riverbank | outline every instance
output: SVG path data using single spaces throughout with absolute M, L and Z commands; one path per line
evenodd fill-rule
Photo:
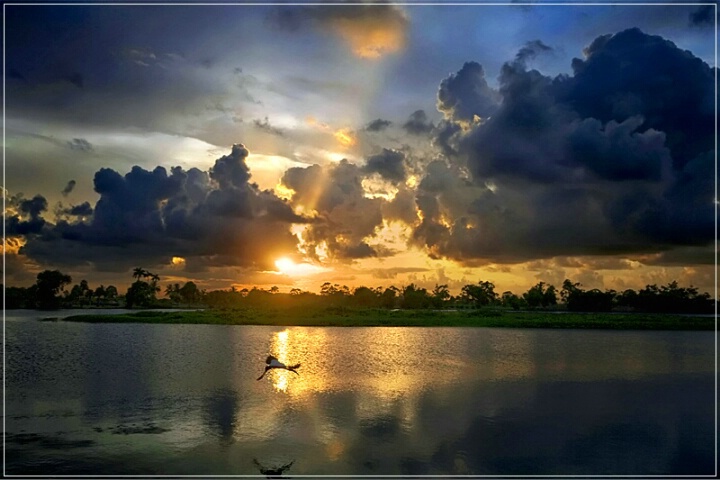
M 98 323 L 142 323 L 191 324 L 258 325 L 296 326 L 418 326 L 427 327 L 440 326 L 479 327 L 544 328 L 631 329 L 654 330 L 715 330 L 715 317 L 667 314 L 620 313 L 588 313 L 533 311 L 521 312 L 506 310 L 434 311 L 426 310 L 392 310 L 331 308 L 312 310 L 314 309 L 297 309 L 260 310 L 254 309 L 213 309 L 198 311 L 144 311 L 115 315 L 82 314 L 60 319 L 66 321 Z

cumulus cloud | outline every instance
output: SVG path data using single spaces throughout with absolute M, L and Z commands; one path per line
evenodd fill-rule
M 441 82 L 437 96 L 437 109 L 444 114 L 445 118 L 460 122 L 472 122 L 477 118 L 486 118 L 493 114 L 497 107 L 499 98 L 497 93 L 487 84 L 483 67 L 475 61 L 465 63 L 457 73 L 452 74 Z
M 7 207 L 18 212 L 16 215 L 5 215 L 5 222 L 6 234 L 9 236 L 19 235 L 36 234 L 41 232 L 46 223 L 42 217 L 42 213 L 47 210 L 48 204 L 44 196 L 38 194 L 31 199 L 24 199 L 21 195 L 7 199 Z
M 168 263 L 172 257 L 183 257 L 209 265 L 218 264 L 262 268 L 270 268 L 278 255 L 296 252 L 296 239 L 289 231 L 290 223 L 303 223 L 307 220 L 295 214 L 287 203 L 270 192 L 261 190 L 251 182 L 246 162 L 248 151 L 242 144 L 235 144 L 230 153 L 218 159 L 208 173 L 193 167 L 186 171 L 179 167 L 172 168 L 169 174 L 163 166 L 150 171 L 136 166 L 124 175 L 108 168 L 102 168 L 95 174 L 94 187 L 100 197 L 94 208 L 88 203 L 66 209 L 65 214 L 82 217 L 92 215 L 89 220 L 72 223 L 59 218 L 53 226 L 40 216 L 48 205 L 40 195 L 31 200 L 18 202 L 19 214 L 10 217 L 5 225 L 12 233 L 27 234 L 27 242 L 19 251 L 33 259 L 71 265 L 91 263 L 108 268 L 130 267 L 142 259 L 153 264 Z M 23 222 L 20 213 L 31 218 Z
M 366 125 L 365 130 L 369 132 L 377 132 L 382 131 L 392 124 L 391 121 L 378 118 L 378 119 L 374 120 Z
M 402 152 L 395 150 L 387 149 L 383 149 L 381 153 L 368 157 L 363 171 L 370 173 L 377 173 L 386 180 L 396 183 L 402 182 L 406 180 L 405 156 Z
M 714 143 L 713 75 L 710 66 L 668 41 L 633 29 L 596 38 L 584 52 L 584 58 L 572 60 L 573 74 L 549 77 L 527 67 L 526 60 L 550 48 L 539 42 L 529 43 L 502 67 L 497 95 L 493 100 L 479 64 L 466 63 L 459 72 L 442 81 L 438 94 L 438 107 L 447 118 L 435 133 L 435 142 L 455 165 L 470 172 L 466 182 L 442 161 L 430 165 L 418 189 L 417 204 L 423 219 L 415 225 L 413 239 L 433 256 L 453 258 L 461 262 L 484 261 L 512 262 L 563 255 L 611 254 L 665 251 L 680 246 L 708 246 L 714 235 L 712 152 Z M 483 117 L 483 111 L 488 118 L 470 123 L 473 116 Z
M 403 128 L 409 133 L 415 135 L 421 135 L 429 133 L 434 129 L 434 125 L 428 120 L 426 112 L 423 110 L 417 110 L 411 114 L 407 121 L 403 124 Z
M 317 257 L 323 246 L 327 247 L 328 256 L 339 260 L 378 256 L 380 252 L 368 244 L 368 239 L 373 237 L 382 223 L 382 200 L 378 198 L 367 198 L 362 187 L 363 169 L 345 160 L 325 168 L 315 164 L 306 168 L 297 167 L 289 169 L 282 178 L 282 183 L 295 192 L 291 200 L 293 205 L 316 213 L 315 221 L 309 225 L 304 234 L 305 248 L 311 256 Z

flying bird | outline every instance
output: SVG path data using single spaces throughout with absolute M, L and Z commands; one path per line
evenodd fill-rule
M 267 371 L 271 369 L 284 369 L 290 371 L 299 375 L 296 369 L 300 367 L 300 363 L 291 366 L 287 366 L 283 363 L 278 361 L 276 357 L 269 355 L 266 359 L 266 364 L 265 369 L 261 376 L 256 379 L 261 380 Z

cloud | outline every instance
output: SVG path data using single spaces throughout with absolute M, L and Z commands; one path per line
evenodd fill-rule
M 282 129 L 272 126 L 269 122 L 266 116 L 262 122 L 258 119 L 252 120 L 255 127 L 270 134 L 283 137 L 284 133 Z
M 75 187 L 77 182 L 74 180 L 70 180 L 62 191 L 61 193 L 63 196 L 67 196 L 68 194 L 72 192 Z
M 545 44 L 539 40 L 534 40 L 526 43 L 525 46 L 520 49 L 516 55 L 515 61 L 525 65 L 527 61 L 533 59 L 539 55 L 539 54 L 553 51 L 553 49 Z
M 483 67 L 476 62 L 466 62 L 460 70 L 442 81 L 437 94 L 437 109 L 444 114 L 445 118 L 460 122 L 473 122 L 476 117 L 483 118 L 491 116 L 498 107 L 498 94 L 487 84 Z
M 186 171 L 179 167 L 172 168 L 169 174 L 163 166 L 150 171 L 136 166 L 124 175 L 106 167 L 96 172 L 94 180 L 95 190 L 100 196 L 94 208 L 88 203 L 65 209 L 65 214 L 79 216 L 93 215 L 90 219 L 72 223 L 59 218 L 53 226 L 40 216 L 47 206 L 39 196 L 30 201 L 18 202 L 18 210 L 30 218 L 30 222 L 22 222 L 19 215 L 10 217 L 8 227 L 13 233 L 26 234 L 26 243 L 19 251 L 34 260 L 75 266 L 90 263 L 99 269 L 123 269 L 144 261 L 146 265 L 168 264 L 174 256 L 186 258 L 189 264 L 222 265 L 262 268 L 271 268 L 277 255 L 295 253 L 297 246 L 296 239 L 289 231 L 291 223 L 303 223 L 308 220 L 295 214 L 285 201 L 249 182 L 251 177 L 245 161 L 249 152 L 242 144 L 235 144 L 230 153 L 216 160 L 215 164 L 207 173 L 194 167 Z
M 377 173 L 385 179 L 395 183 L 404 182 L 406 178 L 405 161 L 405 156 L 401 151 L 387 149 L 383 149 L 381 153 L 368 157 L 363 171 L 370 173 Z
M 71 207 L 65 211 L 68 215 L 79 216 L 89 216 L 93 214 L 93 209 L 90 204 L 90 203 L 86 201 L 81 204 L 77 205 Z
M 610 255 L 665 251 L 679 247 L 708 246 L 714 238 L 713 187 L 713 77 L 710 66 L 666 40 L 633 29 L 596 38 L 585 51 L 585 58 L 572 61 L 574 74 L 549 77 L 524 65 L 541 44 L 526 45 L 512 61 L 505 62 L 499 78 L 498 102 L 477 103 L 487 97 L 481 68 L 470 63 L 441 83 L 437 106 L 447 117 L 435 133 L 435 142 L 453 163 L 438 162 L 430 164 L 419 186 L 416 200 L 422 219 L 414 225 L 413 241 L 426 249 L 431 256 L 452 258 L 460 262 L 512 262 L 563 255 Z M 468 123 L 471 115 L 481 116 L 481 106 L 495 109 L 484 121 Z M 462 170 L 465 166 L 469 174 L 463 181 Z
M 71 149 L 84 152 L 89 152 L 93 150 L 92 144 L 86 140 L 81 138 L 73 138 L 73 140 L 66 143 Z
M 286 171 L 281 182 L 295 192 L 290 201 L 292 205 L 305 211 L 314 211 L 316 215 L 315 219 L 304 232 L 303 237 L 306 249 L 311 256 L 317 258 L 324 245 L 330 258 L 341 260 L 378 256 L 381 252 L 369 245 L 367 239 L 372 238 L 382 223 L 382 200 L 378 198 L 366 198 L 362 184 L 364 174 L 363 169 L 343 159 L 337 164 L 324 167 L 313 165 L 307 168 L 295 167 Z
M 271 16 L 272 21 L 290 31 L 298 30 L 308 23 L 313 24 L 323 30 L 331 32 L 344 40 L 356 56 L 365 59 L 376 59 L 401 50 L 405 47 L 409 20 L 401 8 L 397 5 L 383 4 L 368 5 L 356 4 L 338 5 L 308 6 L 297 7 L 283 6 L 276 9 Z
M 44 196 L 38 194 L 31 199 L 25 199 L 20 196 L 13 197 L 7 200 L 6 208 L 17 211 L 16 215 L 5 215 L 5 223 L 6 235 L 11 236 L 33 234 L 37 234 L 41 232 L 47 222 L 40 215 L 47 210 L 48 204 Z
M 424 110 L 417 110 L 411 114 L 405 124 L 403 124 L 403 128 L 409 133 L 415 135 L 421 135 L 426 134 L 432 131 L 434 127 L 433 123 L 428 121 L 427 115 Z
M 714 18 L 715 8 L 711 5 L 703 5 L 705 6 L 700 6 L 693 12 L 689 14 L 689 21 L 691 26 L 700 27 L 708 27 L 714 25 Z
M 365 130 L 369 132 L 379 132 L 384 130 L 393 123 L 391 121 L 378 118 L 378 119 L 374 120 L 366 125 Z

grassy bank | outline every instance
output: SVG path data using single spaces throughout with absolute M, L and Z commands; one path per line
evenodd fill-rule
M 144 311 L 130 314 L 112 315 L 87 314 L 68 317 L 64 321 L 104 323 L 174 323 L 197 324 L 260 325 L 295 326 L 422 326 L 427 327 L 442 326 L 540 328 L 644 329 L 649 330 L 714 330 L 716 320 L 711 317 L 701 317 L 657 314 L 573 313 L 499 311 L 495 310 L 449 311 L 408 310 L 396 311 L 365 309 L 328 308 L 315 310 L 305 308 L 301 309 L 266 310 L 244 309 L 225 309 L 198 311 Z

